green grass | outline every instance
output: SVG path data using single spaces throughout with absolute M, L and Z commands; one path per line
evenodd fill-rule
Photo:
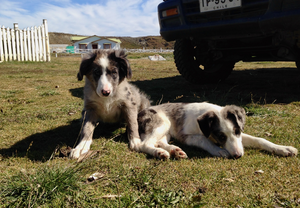
M 63 150 L 68 146 L 73 147 L 81 127 L 80 117 L 83 106 L 83 82 L 76 81 L 76 76 L 80 62 L 80 57 L 67 56 L 55 58 L 49 63 L 23 62 L 5 62 L 0 64 L 0 192 L 0 207 L 277 207 L 300 207 L 300 188 L 300 165 L 299 156 L 291 158 L 278 157 L 260 150 L 247 149 L 244 156 L 237 160 L 214 158 L 204 151 L 173 142 L 181 147 L 190 157 L 185 160 L 159 160 L 142 153 L 129 151 L 124 124 L 98 126 L 95 131 L 92 150 L 97 150 L 97 154 L 81 163 L 69 159 L 63 156 Z M 275 143 L 294 146 L 300 149 L 300 90 L 299 75 L 293 63 L 284 62 L 272 63 L 237 63 L 234 71 L 228 79 L 221 83 L 195 86 L 185 81 L 176 70 L 172 54 L 162 54 L 168 61 L 152 62 L 146 58 L 151 54 L 128 54 L 134 75 L 131 82 L 151 96 L 153 104 L 171 102 L 198 102 L 207 101 L 221 105 L 234 104 L 244 107 L 248 116 L 246 121 L 245 132 L 256 136 L 263 137 Z M 103 177 L 93 182 L 87 182 L 87 178 L 95 173 L 101 173 Z M 256 172 L 263 169 L 263 173 Z
M 50 167 L 43 165 L 31 171 L 34 173 L 29 173 L 24 169 L 12 176 L 7 178 L 2 183 L 1 193 L 0 196 L 3 200 L 3 205 L 9 207 L 37 207 L 37 205 L 65 207 L 72 205 L 73 201 L 75 202 L 81 198 L 78 193 L 80 192 L 82 184 L 80 182 L 80 178 L 76 169 L 69 167 L 60 167 L 58 166 Z

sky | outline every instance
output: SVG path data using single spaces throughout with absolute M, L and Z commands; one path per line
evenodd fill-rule
M 161 0 L 75 0 L 34 0 L 30 1 L 24 0 L 0 0 L 0 26 L 13 28 L 13 23 L 18 23 L 20 29 L 24 29 L 28 27 L 42 25 L 43 19 L 47 19 L 48 27 L 49 32 L 58 32 L 92 36 L 90 35 L 107 36 L 124 36 L 137 37 L 153 35 L 159 35 L 159 27 L 157 11 L 157 5 L 163 1 Z

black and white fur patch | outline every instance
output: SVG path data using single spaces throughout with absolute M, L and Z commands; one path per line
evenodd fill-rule
M 295 156 L 299 152 L 294 147 L 278 145 L 270 142 L 265 139 L 256 137 L 243 133 L 245 122 L 245 112 L 243 108 L 232 105 L 223 107 L 208 103 L 191 103 L 187 104 L 181 103 L 169 103 L 150 107 L 140 112 L 138 116 L 139 131 L 142 141 L 140 149 L 141 151 L 162 159 L 167 159 L 171 157 L 180 158 L 186 158 L 187 156 L 185 152 L 177 146 L 168 144 L 171 137 L 175 138 L 184 144 L 198 147 L 210 153 L 211 155 L 219 157 L 226 157 L 241 158 L 244 154 L 244 147 L 250 147 L 262 149 L 281 156 Z
M 93 132 L 98 122 L 111 123 L 126 121 L 127 125 L 127 130 L 130 148 L 139 152 L 138 145 L 140 142 L 138 131 L 137 116 L 138 112 L 150 106 L 149 98 L 144 93 L 140 92 L 138 88 L 127 81 L 132 75 L 132 71 L 124 50 L 97 50 L 84 57 L 81 63 L 79 71 L 77 75 L 78 80 L 82 80 L 85 75 L 83 120 L 83 126 L 79 144 L 71 151 L 70 158 L 78 158 L 89 151 L 92 140 Z

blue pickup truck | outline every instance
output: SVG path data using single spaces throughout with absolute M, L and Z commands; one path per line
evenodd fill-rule
M 163 38 L 168 41 L 175 41 L 174 52 L 174 58 L 178 70 L 185 79 L 193 83 L 198 84 L 217 82 L 224 80 L 229 76 L 233 69 L 236 62 L 241 61 L 295 61 L 298 69 L 300 68 L 300 0 L 166 0 L 158 5 L 158 14 L 160 26 L 160 33 Z

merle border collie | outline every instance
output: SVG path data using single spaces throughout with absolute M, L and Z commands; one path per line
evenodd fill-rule
M 150 106 L 150 103 L 148 97 L 132 84 L 128 83 L 127 79 L 130 79 L 132 75 L 132 71 L 124 50 L 97 50 L 85 56 L 81 63 L 79 72 L 77 77 L 80 82 L 85 74 L 84 99 L 84 107 L 82 115 L 83 120 L 83 124 L 79 143 L 75 148 L 71 150 L 70 157 L 75 159 L 85 155 L 89 152 L 94 130 L 98 123 L 112 123 L 125 121 L 127 125 L 127 133 L 129 141 L 129 146 L 132 150 L 139 151 L 138 147 L 141 141 L 139 136 L 137 118 L 138 112 Z
M 244 147 L 249 147 L 261 149 L 281 156 L 295 156 L 299 152 L 296 148 L 289 146 L 284 146 L 275 144 L 262 138 L 256 137 L 243 133 L 245 121 L 245 112 L 243 108 L 232 105 L 224 107 L 208 103 L 168 103 L 163 105 L 153 106 L 145 109 L 138 114 L 139 131 L 142 142 L 140 145 L 140 151 L 162 159 L 166 159 L 173 157 L 178 159 L 187 157 L 186 153 L 180 148 L 174 145 L 169 144 L 170 137 L 172 137 L 187 145 L 195 146 L 205 150 L 213 156 L 240 159 L 244 154 Z

